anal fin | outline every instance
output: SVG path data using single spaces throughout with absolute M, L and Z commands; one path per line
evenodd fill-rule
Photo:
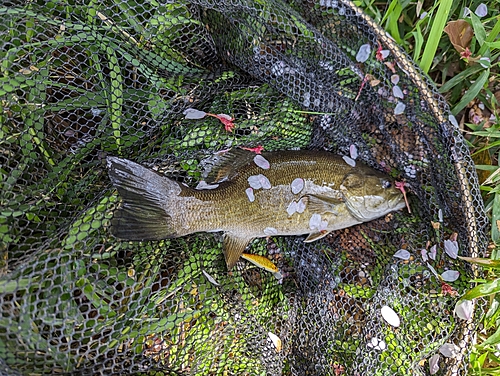
M 309 234 L 309 236 L 303 241 L 307 243 L 315 241 L 320 239 L 324 237 L 330 233 L 331 231 L 324 230 L 324 231 L 313 232 Z
M 224 255 L 228 270 L 231 270 L 237 262 L 247 246 L 253 238 L 240 237 L 229 233 L 225 233 L 224 236 L 223 245 Z

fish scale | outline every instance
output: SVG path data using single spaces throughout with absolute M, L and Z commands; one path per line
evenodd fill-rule
M 374 219 L 404 207 L 401 192 L 390 185 L 387 176 L 360 163 L 353 166 L 346 163 L 342 157 L 324 151 L 287 151 L 262 153 L 256 165 L 254 153 L 237 149 L 218 156 L 218 162 L 209 164 L 209 170 L 205 174 L 208 185 L 217 187 L 213 189 L 192 189 L 126 159 L 108 157 L 108 165 L 110 178 L 123 199 L 122 205 L 116 212 L 112 221 L 112 230 L 116 237 L 131 240 L 154 240 L 187 235 L 192 233 L 222 231 L 224 235 L 224 253 L 228 269 L 232 268 L 252 239 L 274 235 L 309 235 L 305 241 L 313 241 L 321 238 L 330 232 Z M 246 191 L 250 187 L 249 178 L 261 175 L 269 180 L 271 187 L 264 183 L 261 188 L 253 189 L 254 201 L 250 201 Z M 304 211 L 290 214 L 286 211 L 291 202 L 300 200 L 305 204 Z M 301 178 L 304 186 L 296 193 L 292 193 L 292 183 Z M 325 227 L 320 229 L 310 224 L 327 222 Z M 311 221 L 314 213 L 322 217 Z

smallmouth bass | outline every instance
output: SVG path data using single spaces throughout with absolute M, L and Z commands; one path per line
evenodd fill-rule
M 204 189 L 193 189 L 129 160 L 113 157 L 107 157 L 109 176 L 122 199 L 122 205 L 115 211 L 111 224 L 111 231 L 118 238 L 137 241 L 159 240 L 171 237 L 179 237 L 198 232 L 224 232 L 223 245 L 225 260 L 229 270 L 235 265 L 249 243 L 255 238 L 284 235 L 307 235 L 306 242 L 318 240 L 330 232 L 373 220 L 406 206 L 402 194 L 387 176 L 359 162 L 353 167 L 340 157 L 328 152 L 318 151 L 294 151 L 264 152 L 260 155 L 240 149 L 235 149 L 225 153 L 219 153 L 214 157 L 212 166 L 205 171 Z

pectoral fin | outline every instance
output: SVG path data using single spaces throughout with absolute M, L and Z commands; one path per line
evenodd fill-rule
M 223 241 L 223 247 L 225 259 L 227 266 L 228 270 L 232 269 L 242 254 L 252 238 L 240 237 L 236 236 L 233 234 L 225 233 Z
M 328 213 L 337 214 L 336 206 L 341 204 L 344 202 L 337 198 L 327 196 L 311 195 L 306 195 L 302 197 L 307 198 L 306 205 L 309 211 L 315 213 L 321 214 Z
M 325 231 L 314 232 L 310 233 L 308 237 L 303 241 L 307 243 L 312 242 L 318 240 L 324 237 L 330 233 L 332 231 L 328 231 L 324 230 Z

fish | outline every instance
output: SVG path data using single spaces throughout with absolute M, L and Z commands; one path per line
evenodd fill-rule
M 342 157 L 327 151 L 313 151 L 309 150 L 264 152 L 258 155 L 250 151 L 237 148 L 217 154 L 206 162 L 203 176 L 206 189 L 196 189 L 169 178 L 130 160 L 111 156 L 107 157 L 108 176 L 122 200 L 121 205 L 115 210 L 111 223 L 111 232 L 116 238 L 132 241 L 145 241 L 179 237 L 200 232 L 223 232 L 223 251 L 227 268 L 231 270 L 247 247 L 254 239 L 271 236 L 289 236 L 308 235 L 304 241 L 311 242 L 322 238 L 330 232 L 370 221 L 405 207 L 403 195 L 388 176 L 358 161 L 353 166 L 345 162 Z

